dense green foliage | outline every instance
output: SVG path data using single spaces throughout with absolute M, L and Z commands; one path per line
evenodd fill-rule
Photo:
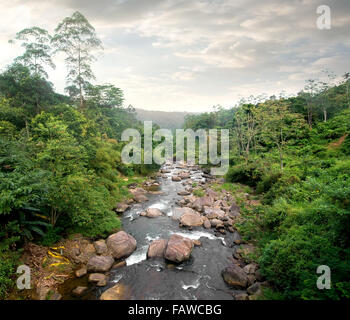
M 252 103 L 245 102 L 234 108 L 228 109 L 220 108 L 214 112 L 188 116 L 185 126 L 189 128 L 230 128 L 231 140 L 230 168 L 226 176 L 227 182 L 239 182 L 253 187 L 262 200 L 262 206 L 244 210 L 244 222 L 236 225 L 247 239 L 257 240 L 258 246 L 257 261 L 260 265 L 262 273 L 274 287 L 274 293 L 267 295 L 267 298 L 298 299 L 344 299 L 350 297 L 349 275 L 350 271 L 350 160 L 349 153 L 350 113 L 346 88 L 349 84 L 347 78 L 342 84 L 328 87 L 326 92 L 321 91 L 311 97 L 302 91 L 297 97 L 277 99 L 273 97 L 264 102 Z M 328 265 L 331 271 L 331 290 L 319 290 L 315 284 L 320 275 L 315 272 L 319 265 Z M 328 106 L 326 120 L 324 114 L 324 105 Z
M 148 173 L 151 167 L 143 165 L 126 165 L 121 162 L 121 151 L 125 143 L 119 142 L 123 130 L 127 128 L 142 129 L 140 122 L 136 120 L 133 108 L 123 106 L 123 91 L 111 84 L 93 85 L 86 81 L 93 78 L 89 63 L 91 62 L 88 44 L 84 45 L 84 55 L 82 72 L 88 70 L 90 74 L 74 74 L 74 66 L 70 65 L 69 72 L 69 84 L 78 85 L 78 95 L 65 96 L 55 93 L 52 84 L 46 79 L 45 64 L 53 65 L 51 58 L 50 41 L 51 37 L 45 30 L 35 27 L 18 33 L 16 39 L 24 42 L 25 53 L 17 59 L 0 74 L 0 299 L 13 286 L 12 275 L 16 270 L 20 250 L 25 241 L 34 241 L 50 246 L 64 236 L 74 233 L 79 233 L 93 238 L 107 235 L 120 227 L 120 221 L 114 209 L 118 202 L 130 196 L 127 185 L 141 180 L 138 173 Z M 77 33 L 82 32 L 78 41 L 91 41 L 85 39 L 87 25 L 89 36 L 95 37 L 93 28 L 81 14 L 75 12 L 73 19 L 77 25 L 72 30 L 70 41 L 76 41 Z M 55 37 L 55 44 L 63 50 L 65 34 L 60 34 Z M 74 60 L 76 52 L 68 52 L 70 61 Z

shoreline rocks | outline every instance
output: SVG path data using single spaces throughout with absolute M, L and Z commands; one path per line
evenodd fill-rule
M 120 231 L 114 234 L 113 234 L 108 237 L 106 242 L 108 248 L 112 255 L 114 259 L 118 259 L 128 257 L 132 252 L 136 250 L 137 244 L 136 240 L 130 235 L 123 231 Z
M 188 238 L 186 238 L 176 234 L 173 234 L 170 238 L 167 245 L 164 256 L 167 260 L 178 263 L 182 262 L 189 259 L 191 253 L 194 246 L 192 240 Z

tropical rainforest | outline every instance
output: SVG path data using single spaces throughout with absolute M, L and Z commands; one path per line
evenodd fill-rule
M 12 41 L 22 45 L 24 52 L 0 73 L 0 298 L 5 298 L 14 286 L 16 269 L 20 262 L 21 252 L 24 243 L 33 242 L 48 246 L 73 233 L 79 233 L 92 238 L 101 237 L 121 228 L 120 220 L 113 210 L 118 202 L 129 197 L 127 184 L 140 181 L 159 166 L 154 165 L 122 164 L 121 151 L 125 143 L 120 141 L 123 130 L 127 128 L 142 130 L 142 124 L 136 119 L 134 107 L 124 105 L 123 90 L 110 83 L 94 84 L 95 77 L 91 66 L 95 58 L 95 52 L 103 47 L 93 27 L 81 13 L 76 12 L 58 24 L 53 35 L 38 27 L 21 30 Z M 325 71 L 316 79 L 309 80 L 302 91 L 295 96 L 248 97 L 229 109 L 217 105 L 212 112 L 186 115 L 184 129 L 230 129 L 230 168 L 225 177 L 226 185 L 242 184 L 250 186 L 261 203 L 252 210 L 243 207 L 245 221 L 235 226 L 245 238 L 255 242 L 258 250 L 255 258 L 263 274 L 274 288 L 265 295 L 271 299 L 339 299 L 350 298 L 350 137 L 350 74 L 346 73 L 340 81 L 329 71 Z M 48 78 L 47 68 L 55 69 L 55 54 L 64 55 L 67 69 L 66 95 L 57 93 Z M 319 291 L 315 286 L 316 270 L 319 265 L 328 265 L 332 271 L 332 289 Z

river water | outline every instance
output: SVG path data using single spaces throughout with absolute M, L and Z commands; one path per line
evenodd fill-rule
M 132 235 L 137 241 L 137 249 L 126 260 L 126 266 L 119 268 L 110 271 L 109 281 L 107 286 L 96 290 L 95 294 L 97 299 L 105 290 L 119 283 L 129 293 L 123 298 L 134 299 L 145 299 L 149 300 L 156 299 L 216 300 L 233 299 L 232 290 L 224 282 L 221 275 L 221 271 L 230 264 L 232 257 L 233 234 L 229 233 L 217 237 L 212 229 L 207 230 L 202 227 L 194 228 L 190 231 L 179 227 L 179 222 L 172 219 L 172 212 L 176 205 L 176 200 L 181 199 L 176 193 L 184 188 L 181 182 L 172 182 L 171 176 L 181 170 L 172 165 L 171 172 L 166 174 L 166 178 L 159 178 L 163 194 L 157 195 L 148 195 L 149 201 L 134 206 L 124 213 L 122 220 L 124 231 Z M 190 260 L 178 265 L 167 263 L 164 259 L 156 260 L 147 260 L 146 255 L 148 247 L 152 240 L 162 238 L 167 239 L 174 233 L 193 239 L 199 239 L 203 245 L 194 247 Z M 166 215 L 156 218 L 149 218 L 138 215 L 149 207 L 159 208 Z M 202 171 L 191 171 L 191 180 L 196 181 L 203 181 Z

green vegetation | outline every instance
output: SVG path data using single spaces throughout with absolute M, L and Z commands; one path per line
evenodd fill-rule
M 21 41 L 25 50 L 24 54 L 18 58 L 0 74 L 0 299 L 13 286 L 12 275 L 15 271 L 21 248 L 26 241 L 33 241 L 47 245 L 52 245 L 62 237 L 74 233 L 80 233 L 93 238 L 107 235 L 120 227 L 120 222 L 114 210 L 117 202 L 130 197 L 127 184 L 142 181 L 138 174 L 149 172 L 153 167 L 142 165 L 126 165 L 121 162 L 121 151 L 124 144 L 119 142 L 122 131 L 126 128 L 136 128 L 142 130 L 141 123 L 136 120 L 133 108 L 123 106 L 123 91 L 111 84 L 93 85 L 87 81 L 94 79 L 91 67 L 93 59 L 92 50 L 101 45 L 92 27 L 80 13 L 76 12 L 59 25 L 54 36 L 49 35 L 47 31 L 37 27 L 23 30 L 16 35 L 15 41 Z M 69 96 L 60 95 L 55 92 L 51 83 L 47 81 L 46 66 L 54 67 L 52 49 L 65 52 L 68 72 L 67 79 Z
M 185 128 L 230 128 L 230 168 L 226 176 L 226 182 L 221 188 L 234 192 L 238 190 L 237 183 L 245 184 L 253 188 L 255 195 L 261 199 L 262 205 L 244 209 L 244 222 L 235 225 L 247 240 L 257 240 L 258 252 L 257 261 L 260 265 L 262 273 L 273 286 L 273 290 L 266 293 L 266 298 L 287 299 L 344 299 L 350 297 L 349 275 L 350 271 L 350 159 L 349 155 L 350 145 L 350 115 L 348 89 L 350 82 L 346 74 L 342 83 L 337 85 L 314 80 L 308 81 L 306 89 L 295 97 L 288 98 L 250 99 L 231 109 L 216 108 L 213 112 L 188 116 L 185 124 Z M 330 266 L 332 286 L 330 290 L 319 290 L 315 284 L 319 275 L 315 271 L 320 264 Z

